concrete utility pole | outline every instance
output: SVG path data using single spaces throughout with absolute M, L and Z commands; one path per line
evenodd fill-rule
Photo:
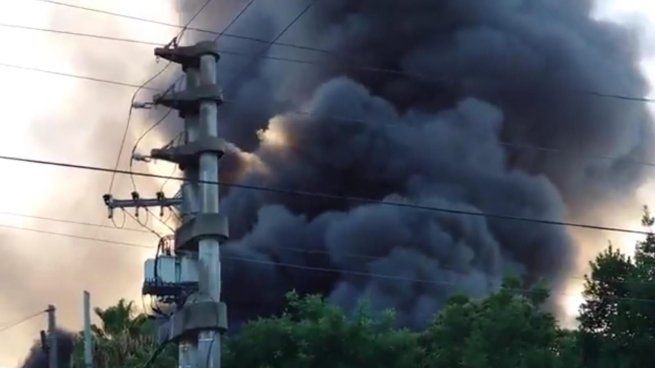
M 56 329 L 56 319 L 55 315 L 56 309 L 53 305 L 49 305 L 46 311 L 48 315 L 48 364 L 49 368 L 58 368 L 58 351 Z
M 92 342 L 91 327 L 90 294 L 88 291 L 84 291 L 83 301 L 84 315 L 84 362 L 85 368 L 93 368 Z
M 219 240 L 214 237 L 206 237 L 199 240 L 199 261 L 201 270 L 199 284 L 201 294 L 205 294 L 211 301 L 220 301 L 221 295 L 221 270 Z M 216 101 L 204 100 L 200 102 L 199 133 L 201 137 L 218 139 L 218 120 L 217 111 L 218 105 Z M 220 367 L 221 357 L 221 346 L 220 335 L 213 331 L 201 331 L 198 341 L 198 349 L 200 356 L 208 356 L 208 368 Z M 218 183 L 218 166 L 219 156 L 216 152 L 209 151 L 200 153 L 199 175 L 200 181 Z M 201 214 L 219 214 L 219 187 L 215 184 L 201 183 L 200 191 Z M 205 54 L 200 57 L 200 88 L 216 85 L 217 81 L 216 69 L 218 60 L 217 55 Z
M 152 149 L 149 158 L 169 161 L 179 165 L 188 180 L 182 186 L 182 199 L 166 199 L 159 193 L 156 199 L 142 199 L 134 192 L 131 200 L 117 200 L 107 194 L 103 197 L 110 211 L 116 208 L 137 208 L 151 206 L 181 206 L 183 224 L 175 232 L 175 257 L 146 262 L 146 280 L 143 291 L 151 295 L 180 298 L 183 302 L 171 318 L 164 335 L 165 339 L 179 342 L 179 367 L 220 368 L 221 356 L 221 334 L 227 330 L 227 307 L 221 301 L 221 282 L 220 243 L 228 239 L 228 223 L 226 218 L 219 214 L 218 162 L 225 152 L 225 142 L 218 137 L 218 106 L 222 101 L 222 95 L 217 83 L 217 64 L 219 56 L 215 42 L 200 42 L 192 46 L 156 48 L 155 55 L 181 65 L 186 75 L 186 89 L 182 91 L 169 91 L 154 97 L 153 104 L 162 105 L 176 109 L 184 119 L 185 131 L 184 145 Z M 189 289 L 190 273 L 182 271 L 190 264 L 194 264 L 196 279 L 194 293 L 187 297 L 183 296 Z

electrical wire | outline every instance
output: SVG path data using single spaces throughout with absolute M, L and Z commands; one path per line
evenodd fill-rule
M 73 234 L 56 232 L 46 230 L 30 228 L 19 226 L 0 224 L 0 228 L 23 231 L 31 232 L 50 235 L 72 238 L 73 239 L 85 240 L 126 247 L 132 248 L 136 248 L 153 249 L 153 247 L 143 245 L 134 243 L 118 241 L 103 239 L 95 237 L 83 236 Z M 5 242 L 0 244 L 6 244 Z
M 250 62 L 243 67 L 239 72 L 235 73 L 235 77 L 228 83 L 226 89 L 231 90 L 234 84 L 236 84 L 251 67 L 256 63 L 259 58 L 267 53 L 270 49 L 272 45 L 276 42 L 294 25 L 311 9 L 314 4 L 315 4 L 316 0 L 310 0 L 306 5 L 289 23 L 268 43 L 252 58 Z
M 163 181 L 161 185 L 160 184 L 159 192 L 164 193 L 166 185 L 170 182 L 170 178 L 167 178 L 167 179 Z M 177 136 L 176 140 L 176 144 L 178 145 L 182 144 L 182 143 L 184 136 L 184 132 L 182 132 Z M 169 175 L 169 177 L 173 177 L 179 168 L 178 165 L 173 165 L 173 167 Z
M 282 246 L 266 244 L 269 249 L 277 249 L 301 254 L 314 255 L 320 255 L 331 256 L 334 254 L 326 250 L 315 249 L 311 249 L 296 247 Z M 339 257 L 342 257 L 354 259 L 377 260 L 383 256 L 377 256 L 365 254 L 352 253 L 346 252 L 345 253 L 340 251 L 339 253 Z M 457 269 L 440 266 L 441 270 L 457 272 L 461 270 Z M 585 280 L 584 276 L 570 276 L 569 279 Z M 639 282 L 627 281 L 621 281 L 620 283 L 628 284 L 629 283 L 635 283 L 639 284 Z
M 165 114 L 147 129 L 139 136 L 132 148 L 131 153 L 129 166 L 129 170 L 132 171 L 134 160 L 134 155 L 139 146 L 141 142 L 149 133 L 155 129 L 164 122 L 166 118 L 170 115 L 174 108 L 169 108 Z M 137 186 L 133 175 L 130 175 L 131 182 L 134 190 L 137 191 Z
M 145 89 L 147 85 L 162 74 L 171 64 L 169 61 L 166 65 L 155 74 L 140 85 L 138 87 L 134 92 L 131 98 L 128 114 L 127 120 L 122 134 L 121 141 L 115 162 L 114 168 L 117 169 L 119 165 L 123 150 L 129 130 L 134 109 L 134 102 L 135 102 L 139 92 L 143 89 Z M 113 186 L 115 181 L 115 175 L 112 175 L 109 186 L 108 193 L 112 193 Z
M 110 226 L 70 220 L 20 214 L 9 212 L 0 212 L 1 215 L 6 215 L 30 218 L 66 223 L 82 225 L 105 228 L 116 230 L 123 230 L 144 233 L 151 233 L 150 231 L 128 228 L 120 229 Z M 317 254 L 329 256 L 333 254 L 329 251 L 317 249 L 309 249 L 297 247 L 270 245 L 270 248 L 304 254 L 313 255 Z M 339 255 L 348 258 L 374 260 L 379 259 L 379 256 L 375 256 L 366 254 L 352 253 L 345 252 Z M 585 279 L 580 276 L 578 277 L 570 277 L 573 279 Z M 443 268 L 446 270 L 457 271 L 456 269 Z M 174 212 L 172 210 L 169 216 L 169 220 Z M 624 281 L 623 283 L 634 283 L 631 281 Z M 175 232 L 175 230 L 169 227 L 171 231 Z
M 118 168 L 129 130 L 131 122 L 132 115 L 134 108 L 134 103 L 140 91 L 166 71 L 173 63 L 169 60 L 164 67 L 151 77 L 142 83 L 134 92 L 131 99 L 130 104 L 127 121 L 123 132 L 117 156 L 114 167 L 116 169 Z M 206 0 L 204 4 L 200 8 L 182 28 L 182 29 L 173 39 L 169 44 L 174 44 L 176 48 L 178 43 L 181 40 L 187 28 L 212 0 Z M 112 175 L 110 181 L 108 192 L 111 194 L 115 180 L 115 175 Z
M 545 152 L 564 154 L 569 153 L 575 153 L 578 158 L 587 158 L 603 160 L 620 160 L 628 163 L 645 166 L 655 167 L 655 163 L 631 158 L 621 158 L 603 155 L 580 155 L 570 150 L 559 148 L 548 147 L 501 141 L 499 144 L 508 147 L 518 149 L 526 149 Z M 141 87 L 139 85 L 104 79 L 58 72 L 54 71 L 2 63 L 0 61 L 0 66 L 22 69 L 23 70 L 39 72 L 80 79 L 122 86 L 133 87 Z M 594 92 L 593 96 L 601 96 L 633 101 L 650 103 L 655 102 L 655 99 L 647 99 L 616 95 L 603 95 Z M 326 117 L 336 121 L 351 122 L 369 123 L 369 120 L 355 118 L 344 116 L 331 115 Z M 287 113 L 305 116 L 313 116 L 313 112 L 298 110 L 286 111 Z M 162 92 L 157 88 L 143 87 L 142 89 Z M 224 100 L 225 104 L 236 103 L 232 100 Z M 131 120 L 131 111 L 127 119 Z M 392 126 L 395 124 L 386 124 Z
M 107 40 L 111 41 L 131 43 L 152 46 L 162 46 L 162 44 L 156 42 L 139 40 L 135 39 L 94 34 L 79 32 L 59 30 L 47 28 L 34 27 L 7 23 L 0 23 L 0 27 L 46 32 L 81 37 Z M 343 64 L 339 66 L 344 69 L 367 71 L 381 73 L 402 75 L 419 79 L 427 79 L 427 77 L 419 74 L 396 70 L 369 66 L 356 66 Z M 331 64 L 315 60 L 309 60 L 278 56 L 264 55 L 259 55 L 260 58 L 276 61 L 293 63 L 321 67 L 326 67 L 331 66 Z M 256 54 L 241 52 L 233 50 L 221 49 L 217 49 L 221 54 L 249 58 L 256 57 Z M 221 30 L 213 41 L 217 41 L 221 36 L 226 35 L 225 30 Z M 256 0 L 251 0 L 249 4 L 241 10 L 242 15 L 247 8 Z M 229 28 L 238 18 L 236 18 L 225 28 Z
M 168 345 L 171 341 L 172 340 L 167 340 L 159 344 L 159 345 L 150 357 L 141 367 L 142 368 L 149 368 Z
M 256 0 L 250 0 L 232 19 L 216 36 L 213 41 L 213 42 L 217 42 L 223 35 L 227 36 L 226 32 L 232 27 L 251 6 L 255 1 Z
M 211 367 L 210 363 L 210 359 L 212 355 L 212 349 L 216 339 L 217 332 L 214 331 L 212 335 L 212 339 L 209 346 L 207 351 L 206 362 L 205 367 Z
M 74 36 L 78 37 L 82 37 L 129 43 L 139 44 L 151 46 L 163 46 L 164 44 L 157 42 L 147 41 L 127 38 L 102 35 L 81 32 L 60 30 L 47 28 L 29 26 L 16 24 L 4 23 L 0 22 L 0 27 L 26 30 L 44 32 Z
M 116 230 L 116 229 L 121 230 L 129 231 L 133 232 L 146 233 L 146 231 L 140 229 L 128 228 L 118 228 L 114 226 L 110 226 L 102 224 L 92 223 L 59 218 L 55 218 L 43 216 L 31 215 L 19 213 L 4 211 L 0 211 L 0 215 L 19 217 L 48 221 L 63 223 L 93 227 L 109 229 Z
M 101 78 L 81 75 L 50 70 L 38 68 L 0 62 L 0 66 L 2 67 L 18 69 L 27 71 L 43 73 L 72 78 L 108 84 L 127 87 L 136 88 L 140 86 L 136 84 Z M 160 91 L 159 89 L 147 87 L 142 88 L 153 91 Z
M 261 192 L 301 197 L 351 202 L 352 203 L 378 205 L 400 208 L 411 210 L 417 210 L 454 215 L 487 218 L 506 221 L 521 222 L 554 226 L 569 227 L 642 235 L 647 235 L 651 232 L 615 227 L 544 219 L 479 211 L 474 211 L 426 205 L 418 202 L 406 202 L 382 200 L 372 198 L 349 196 L 329 193 L 261 186 L 220 181 L 199 180 L 180 177 L 173 177 L 149 173 L 127 171 L 88 165 L 76 164 L 25 158 L 13 156 L 0 155 L 0 160 L 7 160 L 11 161 L 76 169 L 125 175 L 131 174 L 144 177 L 175 180 L 181 182 L 190 182 L 200 184 L 218 185 L 233 188 L 257 191 Z
M 338 268 L 308 266 L 282 262 L 271 261 L 235 256 L 228 256 L 222 255 L 220 259 L 225 260 L 260 265 L 282 267 L 314 272 L 333 273 L 362 277 L 367 277 L 392 281 L 417 283 L 422 284 L 446 286 L 455 286 L 460 284 L 456 282 L 442 281 L 435 280 L 414 278 L 402 276 L 376 273 L 354 270 Z M 46 231 L 41 231 L 37 229 L 37 232 L 46 234 L 70 237 L 78 239 L 79 238 L 108 245 L 125 246 L 136 248 L 155 249 L 154 247 L 137 244 L 90 237 L 80 237 L 75 235 L 62 233 L 54 233 Z M 617 297 L 613 299 L 655 303 L 655 299 L 645 299 L 621 297 Z M 31 229 L 16 227 L 14 228 L 18 230 L 34 231 L 36 229 Z M 530 292 L 530 289 L 516 289 L 525 292 Z M 566 293 L 557 293 L 562 296 L 571 295 Z
M 160 223 L 164 226 L 170 231 L 174 234 L 176 233 L 176 230 L 169 225 L 166 221 L 162 219 L 154 213 L 153 213 L 151 209 L 146 207 L 146 211 L 154 218 Z
M 170 27 L 181 28 L 185 28 L 179 25 L 120 13 L 112 12 L 50 0 L 34 0 L 78 9 L 82 10 L 95 12 L 118 17 Z M 421 74 L 386 68 L 366 66 L 352 66 L 342 65 L 342 67 L 367 71 L 391 74 L 402 75 L 412 78 L 419 79 L 425 82 L 436 82 L 433 78 Z M 652 103 L 655 99 L 651 98 L 629 96 L 579 89 L 575 89 L 567 92 L 583 94 L 599 97 L 625 100 L 628 101 Z M 259 38 L 227 33 L 192 27 L 187 27 L 186 30 L 201 32 L 221 36 L 261 43 L 270 44 L 272 41 Z M 274 41 L 272 45 L 292 48 L 301 50 L 317 52 L 330 55 L 345 56 L 341 52 L 304 45 Z M 264 57 L 269 59 L 283 61 L 312 65 L 320 65 L 320 62 L 281 57 Z
M 505 141 L 499 140 L 498 144 L 509 149 L 520 150 L 528 150 L 561 155 L 574 155 L 576 159 L 582 159 L 590 161 L 619 161 L 623 163 L 641 166 L 651 167 L 655 167 L 655 163 L 629 157 L 620 157 L 608 155 L 604 155 L 581 153 L 571 149 L 542 146 L 523 143 Z M 337 124 L 342 124 L 346 126 L 351 126 L 351 123 L 369 124 L 373 127 L 398 128 L 409 128 L 412 126 L 397 123 L 374 121 L 366 119 L 336 115 L 321 115 L 321 118 L 332 119 Z M 281 114 L 290 114 L 309 117 L 315 117 L 314 112 L 299 110 L 292 110 Z M 290 120 L 285 120 L 285 123 L 297 124 L 300 125 L 305 123 L 301 121 Z M 236 103 L 232 100 L 223 101 L 224 104 L 231 104 Z
M 10 323 L 0 328 L 0 332 L 3 332 L 9 329 L 14 327 L 43 314 L 46 312 L 44 309 L 33 314 L 31 314 L 20 319 Z
M 365 277 L 381 279 L 392 281 L 415 283 L 428 285 L 449 286 L 457 286 L 462 284 L 459 282 L 454 282 L 425 279 L 421 279 L 402 276 L 383 274 L 366 272 L 337 268 L 308 266 L 289 263 L 261 260 L 243 257 L 227 256 L 222 256 L 222 260 L 229 260 L 252 264 L 289 268 L 306 271 L 325 273 L 334 273 L 359 277 Z M 638 302 L 651 303 L 655 304 L 655 299 L 620 297 L 608 297 L 608 299 Z M 529 289 L 512 288 L 511 290 L 526 293 L 533 293 L 537 291 Z M 564 293 L 557 293 L 557 295 L 564 296 L 569 296 L 572 294 Z
M 109 216 L 111 222 L 113 226 L 117 229 L 121 230 L 125 228 L 126 221 L 126 217 L 125 213 L 123 213 L 122 222 L 120 225 L 117 224 L 115 220 L 114 216 Z
M 38 68 L 0 62 L 0 66 L 9 68 L 13 68 L 28 71 L 44 73 L 67 77 L 115 85 L 135 88 L 139 88 L 141 85 L 132 83 L 94 77 L 73 74 Z M 600 92 L 588 90 L 576 89 L 563 92 L 588 95 L 594 97 L 616 99 L 626 101 L 646 103 L 655 103 L 655 98 L 640 97 Z M 250 57 L 256 56 L 262 58 L 273 60 L 293 62 L 310 65 L 320 65 L 313 61 L 299 60 L 290 58 L 278 57 L 266 55 L 256 55 L 227 50 L 219 50 L 223 53 L 237 56 Z M 367 70 L 372 72 L 381 71 L 399 74 L 407 74 L 405 72 L 372 67 L 349 67 L 350 69 Z M 143 90 L 148 90 L 162 93 L 161 89 L 149 87 L 142 87 Z M 521 90 L 522 93 L 527 91 Z
M 150 23 L 168 27 L 176 28 L 180 29 L 185 27 L 180 25 L 131 15 L 88 7 L 58 1 L 48 0 L 33 0 L 71 8 L 113 16 L 131 20 Z M 212 30 L 188 26 L 187 30 L 231 38 L 255 42 L 262 43 L 268 43 L 271 41 L 259 38 L 229 33 L 224 31 L 220 32 Z M 325 53 L 333 53 L 333 51 L 318 48 L 309 46 L 280 42 L 276 42 L 275 45 L 300 49 Z
M 152 234 L 156 236 L 159 239 L 163 238 L 161 234 L 160 234 L 155 230 L 148 226 L 147 221 L 147 219 L 145 224 L 141 222 L 138 218 L 130 213 L 124 209 L 121 210 L 134 221 L 146 229 Z
M 628 163 L 645 166 L 655 167 L 655 163 L 640 160 L 627 157 L 622 158 L 604 155 L 600 155 L 580 154 L 571 150 L 559 148 L 540 146 L 522 143 L 500 141 L 499 144 L 510 148 L 522 150 L 532 150 L 550 153 L 565 154 L 575 154 L 577 158 L 581 158 L 599 160 L 619 160 Z M 0 66 L 15 68 L 26 70 L 53 74 L 57 75 L 111 84 L 130 87 L 139 87 L 139 85 L 104 79 L 71 74 L 10 64 L 0 63 Z M 655 102 L 655 99 L 626 96 L 614 94 L 604 94 L 593 91 L 577 91 L 586 93 L 592 96 L 611 98 L 638 102 L 651 103 Z M 369 123 L 364 119 L 360 119 L 344 116 L 331 115 L 326 117 L 328 118 L 344 122 L 356 122 Z M 287 113 L 308 116 L 312 116 L 314 113 L 298 110 L 294 110 L 285 112 Z M 160 89 L 144 87 L 144 89 L 156 91 Z M 236 102 L 229 100 L 222 101 L 227 104 Z M 236 53 L 242 56 L 249 57 L 253 55 Z M 270 56 L 260 56 L 266 58 Z M 386 124 L 392 126 L 396 124 Z M 131 117 L 132 116 L 128 116 L 128 121 Z
M 195 13 L 183 27 L 176 37 L 177 41 L 175 43 L 180 42 L 183 37 L 184 34 L 189 27 L 192 22 L 196 19 L 213 0 L 206 0 L 205 2 Z
M 137 149 L 142 139 L 143 139 L 153 130 L 163 122 L 173 109 L 171 107 L 165 115 L 148 129 L 138 138 L 133 147 L 129 171 L 132 172 L 134 154 Z M 214 39 L 213 42 L 217 42 L 226 31 L 237 22 L 240 17 L 248 10 L 255 0 L 250 0 L 232 19 Z M 182 36 L 187 27 L 204 9 L 212 0 L 208 0 L 203 5 L 195 14 L 176 38 L 179 40 Z M 178 220 L 181 221 L 180 217 L 176 214 L 174 209 L 170 208 L 171 214 L 168 219 L 162 220 L 155 216 L 155 218 L 172 232 L 176 232 L 167 222 L 174 213 Z M 161 184 L 160 192 L 163 192 L 165 186 L 170 180 L 170 179 L 177 169 L 176 165 L 167 179 Z M 133 175 L 129 175 L 135 192 L 138 189 Z M 179 140 L 184 137 L 183 131 L 178 137 Z M 149 208 L 145 209 L 151 213 Z M 153 231 L 155 230 L 149 229 L 149 230 Z

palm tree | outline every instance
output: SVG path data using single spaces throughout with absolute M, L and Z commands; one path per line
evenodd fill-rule
M 157 348 L 158 344 L 156 337 L 156 324 L 143 313 L 135 313 L 134 303 L 121 299 L 117 304 L 106 309 L 95 308 L 95 313 L 101 321 L 101 327 L 95 325 L 91 326 L 94 339 L 94 360 L 96 368 L 136 368 L 143 365 Z M 152 367 L 168 367 L 175 366 L 175 349 L 167 349 Z M 83 367 L 82 357 L 83 343 L 81 336 L 77 340 L 74 356 L 74 367 Z

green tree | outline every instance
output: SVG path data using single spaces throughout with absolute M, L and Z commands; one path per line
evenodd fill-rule
M 393 313 L 387 313 L 378 318 L 372 317 L 366 308 L 362 307 L 354 317 L 349 318 L 337 307 L 328 304 L 325 300 L 318 296 L 302 298 L 293 293 L 288 295 L 289 302 L 286 310 L 281 316 L 262 319 L 247 323 L 239 334 L 227 340 L 225 359 L 225 366 L 229 368 L 283 368 L 383 367 L 419 367 L 422 354 L 417 345 L 417 335 L 406 330 L 394 328 Z
M 559 329 L 552 314 L 542 312 L 541 307 L 549 295 L 545 288 L 537 288 L 524 292 L 519 281 L 515 279 L 507 279 L 500 291 L 480 301 L 475 301 L 463 296 L 453 298 L 422 336 L 421 341 L 427 354 L 426 365 L 430 367 L 471 368 L 571 368 L 580 367 L 576 335 Z
M 134 368 L 141 367 L 150 357 L 158 347 L 156 339 L 156 324 L 144 314 L 135 314 L 133 302 L 127 302 L 122 299 L 117 304 L 106 309 L 95 308 L 95 312 L 101 321 L 101 326 L 92 325 L 92 329 L 94 344 L 94 360 L 96 368 Z M 151 367 L 156 368 L 174 367 L 177 363 L 175 346 L 170 346 L 163 352 Z M 73 356 L 73 367 L 83 367 L 83 339 L 81 333 L 76 340 Z
M 620 368 L 655 366 L 655 354 L 651 354 L 655 342 L 655 278 L 655 235 L 649 233 L 644 241 L 637 242 L 634 258 L 629 257 L 621 252 L 610 247 L 591 262 L 591 274 L 586 276 L 584 296 L 586 302 L 582 305 L 579 319 L 585 366 L 603 368 L 607 367 Z M 642 221 L 643 225 L 650 228 L 655 221 L 646 208 Z

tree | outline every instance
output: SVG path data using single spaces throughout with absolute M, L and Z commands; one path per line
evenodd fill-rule
M 288 307 L 281 316 L 257 320 L 246 324 L 240 333 L 226 341 L 225 367 L 254 368 L 292 368 L 311 367 L 315 368 L 352 367 L 420 367 L 422 353 L 418 347 L 416 334 L 406 330 L 394 328 L 393 313 L 388 313 L 376 318 L 363 306 L 353 318 L 347 317 L 338 307 L 330 305 L 318 295 L 301 298 L 292 292 L 288 297 Z
M 95 312 L 102 322 L 100 327 L 93 325 L 92 329 L 94 344 L 94 360 L 96 368 L 134 368 L 141 367 L 150 357 L 158 347 L 155 334 L 156 324 L 144 314 L 135 314 L 133 303 L 121 299 L 118 304 L 103 310 L 96 307 Z M 177 362 L 175 347 L 170 346 L 163 352 L 151 367 L 156 368 L 164 368 L 176 366 Z M 83 367 L 83 338 L 81 332 L 76 340 L 73 358 L 73 367 Z
M 566 368 L 580 367 L 575 334 L 558 329 L 554 317 L 540 308 L 549 295 L 545 288 L 536 288 L 526 292 L 522 290 L 520 282 L 515 279 L 507 279 L 500 291 L 481 301 L 475 301 L 463 296 L 453 298 L 422 336 L 421 340 L 427 354 L 426 365 L 432 367 L 467 368 Z
M 655 280 L 655 235 L 649 233 L 644 241 L 637 242 L 634 258 L 630 258 L 611 246 L 591 262 L 591 274 L 586 276 L 584 296 L 586 302 L 581 306 L 580 323 L 581 339 L 585 365 L 589 367 L 636 367 L 655 366 L 655 355 L 651 353 L 655 342 Z M 642 222 L 644 226 L 651 227 L 655 221 L 646 208 Z

